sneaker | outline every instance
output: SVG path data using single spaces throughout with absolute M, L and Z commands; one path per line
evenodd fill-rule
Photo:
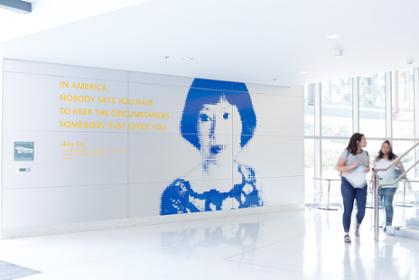
M 394 236 L 395 234 L 395 228 L 392 226 L 386 226 L 386 234 L 389 235 Z
M 360 236 L 359 229 L 360 225 L 358 223 L 355 228 L 355 236 L 358 237 Z
M 347 243 L 351 243 L 351 239 L 349 235 L 350 234 L 345 234 L 344 237 L 344 242 Z

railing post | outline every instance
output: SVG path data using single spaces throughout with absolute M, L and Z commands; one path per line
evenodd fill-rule
M 379 183 L 378 176 L 376 171 L 374 171 L 373 183 L 374 199 L 374 239 L 377 243 L 379 239 Z
M 330 207 L 330 193 L 331 185 L 331 181 L 330 179 L 326 180 L 328 181 L 328 185 L 327 196 L 327 204 L 326 209 L 328 210 L 330 209 L 329 205 Z

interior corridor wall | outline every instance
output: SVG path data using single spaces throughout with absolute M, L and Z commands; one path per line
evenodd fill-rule
M 3 169 L 2 166 L 3 162 L 2 158 L 3 150 L 2 151 L 3 143 L 2 129 L 3 117 L 3 109 L 2 111 L 3 105 L 3 94 L 0 99 L 0 111 L 1 109 L 0 116 L 0 127 L 1 125 L 0 136 L 0 163 L 0 227 L 2 223 L 2 217 L 1 213 L 2 209 L 2 189 L 3 191 L 2 184 L 2 177 L 3 179 L 2 173 Z M 1 71 L 0 78 L 0 89 L 2 93 L 3 91 L 3 71 Z M 4 70 L 3 69 L 3 61 L 4 63 L 3 57 L 1 51 L 0 53 L 0 69 Z M 0 238 L 1 236 L 1 227 L 0 229 Z
M 303 87 L 290 88 L 132 72 L 13 60 L 4 60 L 2 147 L 2 237 L 8 237 L 47 232 L 52 228 L 92 222 L 172 215 L 289 205 L 304 205 L 304 134 Z

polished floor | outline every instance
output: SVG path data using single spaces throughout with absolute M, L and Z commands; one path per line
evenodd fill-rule
M 370 209 L 361 230 L 361 237 L 349 245 L 343 243 L 340 211 L 330 211 L 307 209 L 305 211 L 276 213 L 232 218 L 217 219 L 142 227 L 138 227 L 50 236 L 0 241 L 0 259 L 5 261 L 43 272 L 22 279 L 81 280 L 110 279 L 114 280 L 131 279 L 259 279 L 419 279 L 419 241 L 381 235 L 378 243 L 373 242 L 372 213 Z M 401 208 L 396 210 L 396 220 L 402 221 L 408 210 Z

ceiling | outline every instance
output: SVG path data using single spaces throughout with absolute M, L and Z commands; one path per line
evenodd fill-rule
M 123 8 L 128 6 L 140 4 L 151 0 L 120 0 L 116 1 L 108 0 L 22 0 L 32 3 L 32 13 L 25 14 L 2 8 L 0 11 L 0 43 L 6 41 L 67 24 Z
M 60 13 L 50 17 L 50 22 L 32 31 L 3 36 L 4 27 L 0 29 L 0 55 L 5 57 L 128 70 L 271 84 L 291 85 L 409 67 L 406 60 L 414 58 L 414 66 L 419 62 L 419 0 L 355 0 L 347 1 L 325 0 L 199 0 L 100 1 L 61 0 Z M 54 8 L 53 0 L 37 0 L 36 4 Z M 343 56 L 335 57 L 335 48 L 343 48 Z M 340 34 L 340 39 L 330 40 L 326 36 L 332 34 Z M 31 16 L 35 16 L 37 12 L 35 5 Z M 43 17 L 51 16 L 47 12 Z

